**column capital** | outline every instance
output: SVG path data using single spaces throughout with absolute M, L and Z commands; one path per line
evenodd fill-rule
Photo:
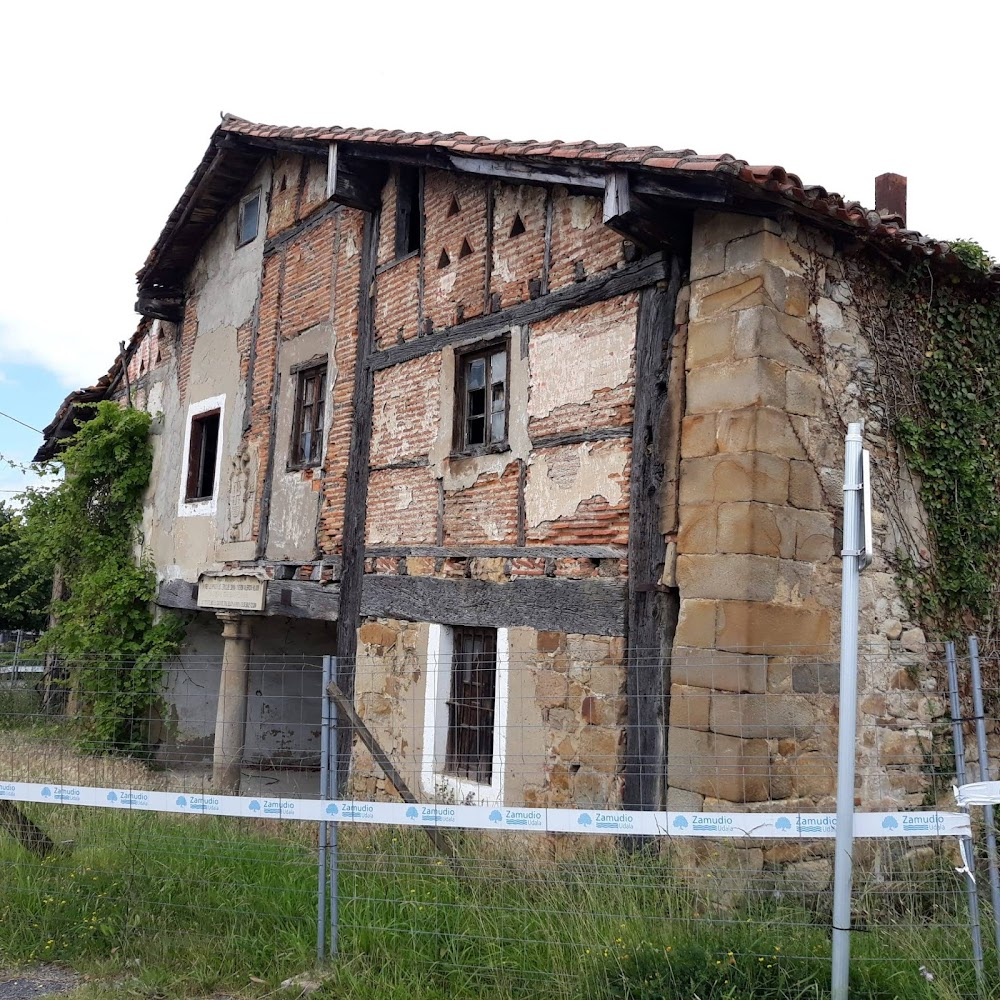
M 217 611 L 216 616 L 223 626 L 223 639 L 248 639 L 250 635 L 250 620 L 248 616 L 236 611 Z

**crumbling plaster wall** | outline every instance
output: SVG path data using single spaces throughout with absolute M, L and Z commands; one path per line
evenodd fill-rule
M 831 808 L 835 782 L 837 679 L 843 462 L 843 438 L 847 421 L 878 415 L 870 346 L 858 310 L 850 308 L 849 261 L 826 236 L 796 221 L 698 213 L 695 226 L 691 269 L 685 417 L 682 431 L 676 577 L 682 599 L 673 659 L 668 744 L 668 802 L 673 808 L 715 808 L 730 803 L 786 802 Z M 878 490 L 875 519 L 878 548 L 874 564 L 862 578 L 861 765 L 864 803 L 920 804 L 924 790 L 919 745 L 937 708 L 903 668 L 923 653 L 923 635 L 910 630 L 900 650 L 904 609 L 891 568 L 894 540 Z M 877 421 L 868 423 L 874 458 L 905 480 L 909 479 Z M 920 521 L 911 509 L 902 515 L 909 521 Z
M 246 766 L 318 767 L 321 711 L 321 658 L 334 650 L 335 625 L 327 622 L 256 616 L 250 620 L 251 642 L 247 686 L 246 743 L 243 759 Z M 220 623 L 212 613 L 198 612 L 188 620 L 182 652 L 165 667 L 164 704 L 165 710 L 158 758 L 164 763 L 174 765 L 210 762 L 213 749 L 223 642 Z
M 626 544 L 627 538 L 628 482 L 631 441 L 629 434 L 634 388 L 634 346 L 637 298 L 632 294 L 527 327 L 509 328 L 510 357 L 508 447 L 500 453 L 466 457 L 453 454 L 456 353 L 452 347 L 376 373 L 368 515 L 368 541 L 370 545 L 434 544 L 439 532 L 444 544 L 518 544 L 518 505 L 523 502 L 525 541 L 552 544 Z M 594 439 L 561 444 L 558 436 L 594 432 Z
M 329 323 L 324 321 L 298 334 L 282 346 L 279 365 L 280 372 L 275 423 L 274 464 L 272 469 L 270 514 L 266 557 L 270 560 L 293 562 L 311 560 L 317 556 L 317 532 L 321 479 L 321 467 L 303 469 L 289 468 L 291 455 L 293 426 L 297 388 L 297 375 L 291 369 L 312 359 L 325 359 L 327 367 L 324 419 L 324 436 L 329 435 L 329 400 L 338 374 L 332 352 L 332 331 Z
M 184 321 L 177 326 L 176 366 L 170 360 L 170 378 L 163 380 L 162 395 L 150 395 L 147 405 L 161 413 L 154 439 L 154 465 L 143 526 L 161 579 L 183 579 L 195 583 L 202 571 L 221 568 L 225 559 L 242 557 L 243 551 L 228 544 L 229 508 L 227 494 L 232 463 L 242 437 L 245 385 L 241 375 L 240 343 L 251 323 L 257 298 L 264 243 L 265 205 L 257 238 L 244 246 L 235 248 L 239 203 L 233 204 L 203 247 L 188 278 Z M 219 440 L 220 457 L 214 510 L 182 515 L 181 495 L 190 407 L 212 397 L 225 397 Z M 270 179 L 270 165 L 264 163 L 246 189 L 266 187 Z

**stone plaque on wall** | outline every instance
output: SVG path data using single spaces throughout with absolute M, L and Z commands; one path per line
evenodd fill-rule
M 263 611 L 265 603 L 267 581 L 251 576 L 229 576 L 221 577 L 203 576 L 199 583 L 197 605 L 202 608 L 253 611 Z

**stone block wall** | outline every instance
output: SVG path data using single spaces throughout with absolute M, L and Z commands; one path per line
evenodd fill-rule
M 843 444 L 847 421 L 868 418 L 868 443 L 886 481 L 876 492 L 876 508 L 888 510 L 890 493 L 912 498 L 903 518 L 919 523 L 913 491 L 898 488 L 909 477 L 879 423 L 870 344 L 860 312 L 851 306 L 851 263 L 824 235 L 792 219 L 774 220 L 722 214 L 698 214 L 693 234 L 684 419 L 682 423 L 676 579 L 682 597 L 673 658 L 668 740 L 668 802 L 679 809 L 796 800 L 809 806 L 833 807 L 836 750 Z M 879 555 L 862 580 L 859 797 L 867 803 L 919 804 L 927 787 L 920 773 L 923 743 L 936 707 L 914 677 L 925 657 L 898 648 L 905 612 L 890 565 L 898 537 L 885 514 L 875 514 Z
M 534 807 L 579 805 L 595 808 L 620 806 L 626 707 L 623 638 L 535 631 L 527 628 L 508 629 L 509 651 L 508 682 L 502 694 L 507 704 L 507 718 L 503 797 L 505 805 Z M 435 794 L 422 786 L 422 769 L 429 624 L 370 618 L 360 628 L 356 686 L 358 711 L 414 792 L 427 798 Z M 352 766 L 352 794 L 361 797 L 397 798 L 368 751 L 356 742 Z

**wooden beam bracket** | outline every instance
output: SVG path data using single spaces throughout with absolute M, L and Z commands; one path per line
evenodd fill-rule
M 381 207 L 381 194 L 387 175 L 385 166 L 372 160 L 360 161 L 353 158 L 339 143 L 330 143 L 328 152 L 327 191 L 328 199 L 347 206 L 373 213 Z

